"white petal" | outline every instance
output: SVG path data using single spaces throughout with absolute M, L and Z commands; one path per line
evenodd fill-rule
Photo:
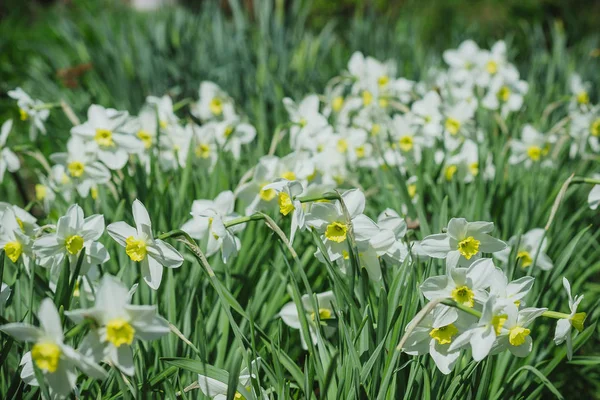
M 28 324 L 22 323 L 11 323 L 0 326 L 0 330 L 8 334 L 21 341 L 30 342 L 34 342 L 44 335 L 43 330 L 34 326 Z
M 107 230 L 108 234 L 119 244 L 124 247 L 126 246 L 126 239 L 130 237 L 137 237 L 138 235 L 136 229 L 132 227 L 128 224 L 122 221 L 119 221 L 108 225 Z
M 170 268 L 176 268 L 181 266 L 183 262 L 183 258 L 181 254 L 172 246 L 170 244 L 166 243 L 159 239 L 156 239 L 153 245 L 147 247 L 148 252 L 149 256 L 156 259 L 162 266 Z
M 54 304 L 50 298 L 45 298 L 41 303 L 37 315 L 41 326 L 45 332 L 47 334 L 51 337 L 58 342 L 62 342 L 63 338 L 63 331 L 61 322 L 60 317 L 56 308 Z
M 162 280 L 163 266 L 156 260 L 152 257 L 146 257 L 141 263 L 142 269 L 142 273 L 144 280 L 148 285 L 151 289 L 157 290 L 159 287 Z

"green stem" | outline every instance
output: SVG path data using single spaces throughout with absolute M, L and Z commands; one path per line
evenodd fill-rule
M 336 193 L 326 193 L 322 195 L 317 195 L 300 198 L 295 199 L 302 203 L 319 201 L 320 200 L 339 200 L 340 196 Z
M 571 182 L 572 183 L 583 183 L 592 184 L 597 185 L 595 184 L 600 184 L 600 179 L 589 178 L 585 177 L 574 177 Z
M 568 314 L 554 311 L 546 311 L 542 313 L 542 316 L 557 319 L 569 319 L 572 317 Z
M 448 306 L 454 307 L 462 311 L 472 315 L 481 319 L 482 313 L 472 308 L 463 305 L 456 302 L 452 300 L 443 300 L 441 303 Z
M 173 112 L 175 112 L 182 108 L 183 107 L 193 102 L 193 99 L 191 98 L 185 98 L 178 102 L 173 105 Z
M 46 103 L 32 107 L 33 110 L 39 110 L 48 109 L 57 108 L 61 106 L 61 103 Z
M 93 324 L 94 321 L 86 318 L 84 321 L 72 328 L 64 334 L 66 340 L 74 337 L 82 331 Z
M 251 221 L 255 221 L 265 219 L 264 215 L 262 214 L 257 213 L 249 216 L 242 217 L 238 218 L 228 221 L 224 224 L 226 228 L 237 225 L 245 223 Z

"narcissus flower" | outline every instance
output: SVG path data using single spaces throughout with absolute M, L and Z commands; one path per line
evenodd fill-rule
M 549 270 L 553 268 L 553 261 L 546 255 L 547 241 L 544 229 L 540 228 L 536 228 L 529 231 L 521 236 L 519 240 L 515 235 L 509 239 L 507 248 L 493 255 L 506 264 L 508 261 L 511 251 L 515 250 L 517 261 L 522 268 L 526 268 L 533 267 L 534 260 L 537 256 L 537 266 L 543 270 Z
M 504 309 L 506 319 L 502 326 L 499 334 L 494 344 L 490 353 L 496 354 L 507 349 L 514 355 L 518 357 L 525 357 L 531 352 L 533 341 L 531 335 L 531 331 L 528 327 L 533 321 L 547 311 L 547 308 L 526 308 L 518 310 L 516 305 L 507 304 Z
M 302 295 L 302 299 L 303 310 L 298 310 L 293 301 L 288 303 L 283 306 L 279 314 L 285 324 L 294 329 L 300 329 L 302 348 L 307 349 L 306 339 L 303 335 L 299 316 L 299 312 L 304 312 L 310 325 L 309 329 L 312 342 L 316 344 L 319 337 L 316 332 L 316 324 L 321 321 L 325 335 L 329 335 L 335 331 L 333 327 L 327 325 L 327 321 L 336 318 L 333 308 L 335 304 L 335 297 L 332 291 L 328 291 L 322 293 L 316 294 L 316 301 L 319 309 L 314 308 L 313 302 L 308 295 Z
M 33 252 L 32 247 L 33 243 L 32 239 L 28 236 L 21 221 L 16 215 L 13 208 L 7 208 L 0 217 L 0 250 L 3 250 L 7 258 L 16 263 L 22 260 L 28 272 L 31 272 L 31 261 L 33 257 Z
M 30 121 L 31 125 L 30 126 L 29 136 L 32 141 L 36 139 L 38 131 L 45 135 L 46 133 L 46 129 L 44 123 L 50 115 L 50 111 L 43 101 L 33 99 L 24 91 L 18 87 L 17 88 L 8 92 L 9 97 L 17 100 L 17 106 L 19 107 L 20 119 L 23 121 Z
M 289 240 L 292 244 L 296 233 L 297 229 L 304 229 L 305 221 L 305 215 L 304 208 L 300 201 L 296 199 L 305 191 L 302 185 L 299 181 L 294 180 L 290 181 L 285 179 L 281 179 L 264 187 L 267 190 L 276 190 L 280 214 L 284 216 L 291 214 L 291 230 Z
M 50 394 L 65 399 L 76 386 L 77 376 L 74 370 L 76 368 L 95 379 L 102 379 L 106 378 L 106 372 L 90 357 L 85 356 L 63 342 L 63 332 L 60 317 L 52 299 L 46 298 L 41 303 L 37 314 L 41 327 L 37 327 L 23 323 L 11 323 L 0 326 L 0 330 L 14 337 L 18 340 L 33 343 L 30 354 L 31 358 L 41 373 L 50 389 Z
M 215 400 L 226 400 L 229 386 L 227 382 L 223 382 L 205 375 L 199 374 L 197 383 L 199 388 L 203 395 Z M 251 379 L 256 379 L 256 373 L 260 367 L 260 359 L 256 359 L 251 362 L 251 369 L 245 367 L 239 372 L 238 384 L 257 399 L 268 399 L 267 395 L 261 387 L 260 395 L 255 394 L 255 389 L 251 384 Z M 238 391 L 235 392 L 234 399 L 245 399 L 244 395 Z
M 233 101 L 229 95 L 213 82 L 205 81 L 200 83 L 199 92 L 199 101 L 191 106 L 191 113 L 202 121 L 221 120 L 225 118 L 229 118 L 235 116 L 235 113 Z
M 7 138 L 12 128 L 12 121 L 10 119 L 3 123 L 0 129 L 0 184 L 3 180 L 4 174 L 7 169 L 10 172 L 14 172 L 20 168 L 20 163 L 19 159 L 16 155 L 10 148 L 6 147 Z
M 468 222 L 463 218 L 453 218 L 448 222 L 447 233 L 428 235 L 421 243 L 421 247 L 424 252 L 431 257 L 445 259 L 448 267 L 467 266 L 480 257 L 482 253 L 494 253 L 502 250 L 506 248 L 506 243 L 489 235 L 494 228 L 494 224 L 490 222 L 479 221 L 475 222 Z
M 521 140 L 514 139 L 510 142 L 512 154 L 509 159 L 509 163 L 514 164 L 523 163 L 528 168 L 535 163 L 542 163 L 543 166 L 547 163 L 543 163 L 549 153 L 551 145 L 548 137 L 544 134 L 538 131 L 530 125 L 525 125 L 522 131 Z
M 66 312 L 66 315 L 76 323 L 80 323 L 87 318 L 93 320 L 97 328 L 88 334 L 80 347 L 80 351 L 98 361 L 106 361 L 120 369 L 124 373 L 130 376 L 134 375 L 133 353 L 132 346 L 135 340 L 154 340 L 169 333 L 170 329 L 168 322 L 157 314 L 157 307 L 153 305 L 130 305 L 130 294 L 124 284 L 111 275 L 104 275 L 96 291 L 96 297 L 94 307 L 87 309 L 81 309 Z
M 573 297 L 571 293 L 571 289 L 569 281 L 563 276 L 562 282 L 568 296 L 569 307 L 570 313 L 568 314 L 568 318 L 558 319 L 554 339 L 555 343 L 559 345 L 566 341 L 567 349 L 567 356 L 570 361 L 573 353 L 572 343 L 571 328 L 574 327 L 579 332 L 583 331 L 585 321 L 587 314 L 584 312 L 577 312 L 577 309 L 584 296 L 582 295 Z
M 135 228 L 122 221 L 110 224 L 107 228 L 109 235 L 122 246 L 126 248 L 126 253 L 132 261 L 141 262 L 142 272 L 144 280 L 152 289 L 157 290 L 161 283 L 163 271 L 163 267 L 172 268 L 177 268 L 181 266 L 183 262 L 183 257 L 175 248 L 159 239 L 155 239 L 152 232 L 152 225 L 148 212 L 142 203 L 136 199 L 132 207 L 135 224 Z

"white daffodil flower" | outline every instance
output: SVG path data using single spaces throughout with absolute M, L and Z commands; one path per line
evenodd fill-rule
M 218 148 L 216 140 L 216 133 L 217 124 L 213 123 L 209 123 L 202 126 L 198 126 L 192 122 L 185 127 L 190 131 L 192 136 L 191 143 L 192 149 L 191 153 L 195 162 L 200 165 L 208 168 L 209 172 L 212 172 L 218 159 Z
M 12 336 L 18 340 L 28 342 L 33 342 L 30 355 L 33 362 L 41 371 L 52 395 L 62 398 L 67 398 L 76 386 L 77 375 L 73 369 L 77 368 L 94 379 L 104 379 L 107 375 L 105 371 L 90 358 L 83 355 L 63 342 L 63 332 L 60 317 L 52 299 L 46 298 L 41 303 L 37 314 L 41 327 L 37 327 L 23 323 L 11 323 L 0 326 L 0 330 Z
M 409 250 L 407 245 L 403 240 L 407 231 L 407 225 L 404 219 L 393 209 L 387 208 L 378 216 L 377 225 L 382 229 L 392 231 L 394 235 L 394 243 L 382 256 L 391 262 L 403 262 L 409 254 Z
M 502 74 L 509 64 L 506 57 L 506 45 L 504 41 L 498 41 L 492 46 L 491 50 L 483 50 L 478 53 L 476 60 L 477 63 L 476 84 L 481 87 L 487 87 L 495 76 Z
M 540 228 L 535 228 L 520 236 L 520 241 L 515 235 L 509 239 L 507 248 L 494 254 L 499 260 L 507 265 L 509 258 L 511 252 L 514 248 L 519 265 L 523 268 L 531 267 L 536 256 L 537 256 L 537 266 L 541 269 L 546 271 L 553 268 L 553 261 L 547 256 L 545 252 L 547 248 L 547 240 L 544 229 Z
M 11 209 L 15 217 L 21 231 L 26 235 L 32 238 L 36 235 L 39 228 L 37 224 L 37 219 L 27 211 L 15 205 L 13 205 L 4 202 L 0 202 L 0 218 L 2 217 L 3 213 L 10 209 Z M 2 228 L 0 225 L 0 231 Z
M 470 107 L 464 102 L 458 102 L 454 105 L 445 107 L 444 116 L 444 133 L 446 138 L 455 140 L 459 138 L 469 137 L 471 132 L 473 131 L 473 125 L 472 123 L 474 115 L 474 109 Z M 449 150 L 454 150 L 451 148 L 446 145 Z
M 420 163 L 423 148 L 431 148 L 436 143 L 431 137 L 418 134 L 419 127 L 415 122 L 414 114 L 408 113 L 403 115 L 396 114 L 392 121 L 390 132 L 390 136 L 393 140 L 392 147 L 399 151 L 403 156 L 408 157 L 409 155 L 413 158 L 415 163 Z
M 505 249 L 507 244 L 500 240 L 492 237 L 488 234 L 494 229 L 494 224 L 490 222 L 479 221 L 475 222 L 468 222 L 463 218 L 453 218 L 448 222 L 447 233 L 428 235 L 421 243 L 422 250 L 428 255 L 434 258 L 445 259 L 448 267 L 467 266 L 480 257 L 482 253 L 494 253 Z
M 534 163 L 542 162 L 542 165 L 544 165 L 543 161 L 549 153 L 550 149 L 550 143 L 547 137 L 528 124 L 523 127 L 521 138 L 521 140 L 512 139 L 510 143 L 512 155 L 509 158 L 509 164 L 518 164 L 523 163 L 528 168 Z
M 0 183 L 2 182 L 6 170 L 13 172 L 17 171 L 20 167 L 20 163 L 19 159 L 15 153 L 6 146 L 7 139 L 10 132 L 12 128 L 12 120 L 9 119 L 3 123 L 0 129 Z
M 526 308 L 519 310 L 515 305 L 507 304 L 505 307 L 504 312 L 506 319 L 496 340 L 489 354 L 496 354 L 507 349 L 514 355 L 518 357 L 525 357 L 531 352 L 533 341 L 530 335 L 531 330 L 527 328 L 534 320 L 545 312 L 548 308 Z
M 170 268 L 177 268 L 181 266 L 183 262 L 183 257 L 175 248 L 159 239 L 155 239 L 152 232 L 152 224 L 148 213 L 145 207 L 137 198 L 133 203 L 132 208 L 134 220 L 136 226 L 135 228 L 123 221 L 116 222 L 111 224 L 107 227 L 107 231 L 114 240 L 126 249 L 126 253 L 132 261 L 141 262 L 142 272 L 144 280 L 152 289 L 157 290 L 161 283 L 163 271 L 163 267 Z
M 441 136 L 443 130 L 442 125 L 443 116 L 440 111 L 441 103 L 441 99 L 436 91 L 428 91 L 422 99 L 413 103 L 411 110 L 415 117 L 414 122 L 419 125 L 424 135 L 433 138 L 437 138 Z
M 334 328 L 326 325 L 326 321 L 332 319 L 336 318 L 333 308 L 335 304 L 335 297 L 332 291 L 328 291 L 322 293 L 316 294 L 316 300 L 318 307 L 318 311 L 314 309 L 312 299 L 307 295 L 303 295 L 301 299 L 304 310 L 298 310 L 294 302 L 290 302 L 284 305 L 278 315 L 282 319 L 285 324 L 294 329 L 299 329 L 301 334 L 301 342 L 303 349 L 307 350 L 306 338 L 304 337 L 301 329 L 301 325 L 299 317 L 299 312 L 304 312 L 310 325 L 309 328 L 312 344 L 317 344 L 318 338 L 316 331 L 316 327 L 317 319 L 316 315 L 318 312 L 318 320 L 321 321 L 323 331 L 326 336 L 330 335 L 334 332 Z
M 280 213 L 285 217 L 291 213 L 291 229 L 289 239 L 290 243 L 293 243 L 296 232 L 299 229 L 303 230 L 305 226 L 305 212 L 302 203 L 297 198 L 305 191 L 300 181 L 281 179 L 273 183 L 265 186 L 265 190 L 276 190 Z
M 82 353 L 92 357 L 98 361 L 103 360 L 115 366 L 124 373 L 130 376 L 134 376 L 133 348 L 131 347 L 135 340 L 155 340 L 169 333 L 170 329 L 167 321 L 157 314 L 157 307 L 153 305 L 134 305 L 129 303 L 131 295 L 126 286 L 114 277 L 106 274 L 102 279 L 97 289 L 95 302 L 93 308 L 75 310 L 66 312 L 67 316 L 76 323 L 81 323 L 84 319 L 89 318 L 95 322 L 97 328 L 89 333 L 84 340 L 80 349 Z
M 519 309 L 524 307 L 525 304 L 523 299 L 525 298 L 533 286 L 535 278 L 528 276 L 522 277 L 513 281 L 509 282 L 505 273 L 496 267 L 489 278 L 491 283 L 490 290 L 490 295 L 494 296 L 497 303 L 507 305 L 514 305 Z
M 198 386 L 203 395 L 215 400 L 227 400 L 228 384 L 221 381 L 202 374 L 198 374 Z M 256 373 L 260 367 L 260 359 L 258 358 L 251 362 L 251 366 L 252 374 L 247 366 L 240 371 L 238 381 L 238 385 L 243 387 L 257 399 L 268 399 L 267 395 L 261 387 L 261 395 L 256 395 L 254 388 L 251 384 L 251 379 L 256 379 Z M 240 392 L 236 391 L 233 399 L 244 399 L 243 395 Z
M 585 155 L 590 153 L 589 149 L 594 153 L 600 152 L 600 106 L 597 105 L 585 111 L 574 111 L 569 114 L 571 121 L 569 133 L 573 140 L 570 147 L 569 155 L 572 159 L 578 154 Z
M 32 247 L 33 243 L 31 237 L 27 235 L 23 222 L 19 223 L 22 220 L 17 217 L 12 207 L 5 209 L 0 219 L 0 249 L 4 250 L 5 255 L 14 263 L 22 260 L 27 272 L 31 272 L 33 255 L 34 256 Z
M 417 324 L 409 335 L 402 350 L 404 352 L 410 355 L 419 355 L 430 354 L 438 369 L 444 374 L 449 374 L 454 367 L 460 356 L 460 350 L 450 351 L 450 347 L 454 339 L 464 328 L 468 323 L 459 318 L 456 309 L 442 305 L 438 305 Z M 414 325 L 416 321 L 412 320 L 407 326 L 406 329 Z
M 440 179 L 444 179 L 449 182 L 455 179 L 461 180 L 467 183 L 472 182 L 480 175 L 486 180 L 491 180 L 495 174 L 495 169 L 490 155 L 488 154 L 485 164 L 482 170 L 479 160 L 479 153 L 477 143 L 467 138 L 462 144 L 458 153 L 449 157 L 446 161 Z
M 448 350 L 455 351 L 470 344 L 473 359 L 478 362 L 484 359 L 490 352 L 498 335 L 500 334 L 504 325 L 508 318 L 506 314 L 503 314 L 504 306 L 496 303 L 494 296 L 490 296 L 484 304 L 481 318 L 474 324 L 453 340 Z
M 222 149 L 231 153 L 236 160 L 240 159 L 242 146 L 251 143 L 256 136 L 256 130 L 254 126 L 248 123 L 242 121 L 236 116 L 215 123 L 214 127 L 215 131 L 215 137 L 217 142 Z
M 35 190 L 35 198 L 37 202 L 41 205 L 47 215 L 50 213 L 51 206 L 53 205 L 56 198 L 56 194 L 55 190 L 56 188 L 53 184 L 51 177 L 47 177 L 43 175 L 39 175 L 39 183 L 36 184 L 34 188 Z
M 98 241 L 104 232 L 105 226 L 103 215 L 97 214 L 84 218 L 84 211 L 79 205 L 75 204 L 70 206 L 65 215 L 59 218 L 55 233 L 44 235 L 35 240 L 32 248 L 39 259 L 40 265 L 47 268 L 52 268 L 53 275 L 58 276 L 60 270 L 63 266 L 65 258 L 69 259 L 70 267 L 72 273 L 83 250 L 84 255 L 79 275 L 85 275 L 92 265 L 103 264 L 109 260 L 110 256 L 104 246 Z
M 429 277 L 421 284 L 420 289 L 427 300 L 446 299 L 452 299 L 457 303 L 471 308 L 475 307 L 475 303 L 481 304 L 486 300 L 488 295 L 485 289 L 489 288 L 492 283 L 490 277 L 495 268 L 492 259 L 485 258 L 477 260 L 467 268 L 454 268 L 448 267 L 445 275 Z
M 276 205 L 276 200 L 277 195 L 274 189 L 265 189 L 265 186 L 273 182 L 278 176 L 276 175 L 279 158 L 275 156 L 262 156 L 253 171 L 253 176 L 251 180 L 239 186 L 236 192 L 236 196 L 246 205 L 245 214 L 250 215 L 258 211 L 274 209 Z
M 11 290 L 9 286 L 4 283 L 1 283 L 0 288 L 0 311 L 2 311 L 11 294 Z
M 36 139 L 38 131 L 45 135 L 46 133 L 46 129 L 44 123 L 50 115 L 49 109 L 45 107 L 45 103 L 39 100 L 34 100 L 25 92 L 21 88 L 17 87 L 17 88 L 8 92 L 9 97 L 17 100 L 17 106 L 19 107 L 20 117 L 21 121 L 31 121 L 29 135 L 32 142 Z
M 315 174 L 315 167 L 314 162 L 308 151 L 294 151 L 279 159 L 275 168 L 275 175 L 276 177 L 290 181 L 298 180 L 305 186 L 307 185 L 309 180 L 314 181 L 316 177 Z
M 529 87 L 527 82 L 519 80 L 519 74 L 514 66 L 509 66 L 494 77 L 490 83 L 486 94 L 482 100 L 482 106 L 487 109 L 494 110 L 499 110 L 502 117 L 506 118 L 510 112 L 514 112 L 521 109 L 523 102 L 523 97 L 527 92 Z
M 589 94 L 592 88 L 590 82 L 584 82 L 579 74 L 573 73 L 569 80 L 569 88 L 571 92 L 572 98 L 569 107 L 571 109 L 585 109 L 589 107 L 590 101 Z
M 56 182 L 66 186 L 73 186 L 81 197 L 87 197 L 92 187 L 98 184 L 103 184 L 109 181 L 111 176 L 109 171 L 105 165 L 95 159 L 95 157 L 87 152 L 86 147 L 82 139 L 78 137 L 71 137 L 67 143 L 67 153 L 55 153 L 50 155 L 50 159 L 64 168 L 53 170 L 53 177 Z
M 229 228 L 225 228 L 225 223 L 231 220 L 238 218 L 240 215 L 234 212 L 235 204 L 235 195 L 230 191 L 223 191 L 214 200 L 200 199 L 193 202 L 191 211 L 192 219 L 183 224 L 181 229 L 189 234 L 192 238 L 200 240 L 206 247 L 206 256 L 210 257 L 220 250 L 221 250 L 223 262 L 227 263 L 229 259 L 237 254 L 241 247 L 241 241 L 234 235 L 245 228 L 245 224 L 241 224 L 235 225 Z
M 213 82 L 204 81 L 200 83 L 199 92 L 199 101 L 191 106 L 191 113 L 203 122 L 214 120 L 218 120 L 227 119 L 235 116 L 234 104 L 229 95 Z
M 477 66 L 477 62 L 480 50 L 476 43 L 471 40 L 467 40 L 462 42 L 457 49 L 451 49 L 444 51 L 443 56 L 444 61 L 449 65 L 451 73 L 456 81 L 461 82 L 473 80 L 473 74 Z
M 155 120 L 158 119 L 158 122 L 161 129 L 165 129 L 171 125 L 177 125 L 179 120 L 175 114 L 173 110 L 173 103 L 171 97 L 167 95 L 163 95 L 162 97 L 150 96 L 146 97 L 146 104 L 150 106 L 154 110 Z
M 290 128 L 290 146 L 294 149 L 305 149 L 310 146 L 310 142 L 328 125 L 327 119 L 319 112 L 320 101 L 317 95 L 308 95 L 298 105 L 291 99 L 287 97 L 283 99 L 283 103 L 289 116 L 290 120 L 293 124 Z
M 570 313 L 569 314 L 569 318 L 559 319 L 557 322 L 554 339 L 555 344 L 559 345 L 566 341 L 567 349 L 567 357 L 571 361 L 573 352 L 572 344 L 571 327 L 573 327 L 579 332 L 583 331 L 585 321 L 587 314 L 584 312 L 577 312 L 577 309 L 584 296 L 582 295 L 573 297 L 571 293 L 571 289 L 569 281 L 564 276 L 562 280 L 563 285 L 568 295 Z
M 71 129 L 71 134 L 84 140 L 87 151 L 93 154 L 110 169 L 115 170 L 120 170 L 126 165 L 130 154 L 138 153 L 144 149 L 144 142 L 137 137 L 123 132 L 123 127 L 130 115 L 125 111 L 118 111 L 114 109 L 107 109 L 98 105 L 91 105 L 88 110 L 88 120 L 83 124 L 76 126 Z

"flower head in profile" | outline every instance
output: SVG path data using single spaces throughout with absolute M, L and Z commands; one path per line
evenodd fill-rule
M 162 279 L 163 267 L 172 268 L 177 268 L 181 266 L 183 262 L 183 257 L 175 248 L 159 239 L 155 239 L 153 235 L 151 221 L 148 212 L 142 203 L 136 199 L 132 207 L 135 224 L 135 228 L 122 221 L 110 224 L 107 228 L 109 235 L 122 246 L 126 248 L 126 253 L 132 261 L 140 262 L 142 267 L 142 273 L 144 280 L 152 289 L 156 290 L 160 285 Z
M 507 304 L 504 309 L 505 320 L 490 352 L 492 354 L 496 354 L 507 349 L 517 357 L 525 357 L 532 351 L 533 341 L 529 327 L 535 319 L 542 315 L 548 308 L 525 308 L 518 310 L 517 306 L 512 304 Z
M 96 297 L 94 307 L 87 309 L 81 309 L 68 312 L 65 314 L 76 323 L 81 323 L 85 318 L 90 319 L 94 322 L 96 329 L 90 332 L 84 340 L 80 348 L 82 352 L 98 361 L 104 360 L 119 368 L 125 374 L 133 376 L 134 370 L 132 345 L 135 340 L 154 340 L 169 333 L 170 329 L 167 321 L 158 315 L 156 306 L 132 305 L 130 299 L 131 295 L 125 285 L 112 276 L 105 274 L 96 290 Z
M 17 100 L 17 105 L 19 108 L 20 119 L 26 122 L 30 122 L 30 127 L 29 136 L 32 141 L 36 139 L 38 131 L 45 135 L 46 133 L 46 129 L 44 124 L 50 114 L 50 110 L 46 107 L 44 102 L 32 99 L 24 90 L 19 87 L 8 92 L 9 97 Z
M 519 240 L 515 235 L 509 239 L 507 248 L 493 255 L 506 264 L 512 251 L 515 251 L 516 257 L 520 267 L 525 268 L 534 267 L 533 262 L 537 256 L 537 266 L 541 269 L 546 271 L 553 268 L 553 263 L 546 253 L 547 245 L 547 241 L 544 229 L 540 228 L 536 228 L 529 231 L 522 235 Z
M 19 223 L 20 219 L 16 215 L 12 207 L 10 207 L 3 212 L 0 218 L 0 249 L 3 250 L 7 258 L 16 263 L 22 260 L 28 271 L 30 271 L 30 262 L 33 256 L 32 246 L 33 242 L 24 229 L 23 222 Z
M 0 326 L 0 330 L 14 337 L 18 340 L 33 343 L 30 354 L 30 358 L 40 371 L 50 389 L 50 393 L 60 398 L 66 398 L 76 386 L 77 376 L 75 368 L 96 379 L 102 379 L 106 377 L 106 372 L 91 358 L 83 355 L 68 345 L 64 343 L 64 339 L 61 321 L 57 310 L 51 299 L 47 298 L 41 302 L 37 316 L 40 323 L 40 328 L 24 323 L 11 323 Z M 29 358 L 26 354 L 25 361 Z
M 245 396 L 252 395 L 257 399 L 268 399 L 267 395 L 264 390 L 260 387 L 260 395 L 255 393 L 255 389 L 251 384 L 251 379 L 256 379 L 256 373 L 260 367 L 260 357 L 251 362 L 250 369 L 246 366 L 240 371 L 238 381 L 238 388 L 241 387 L 249 394 L 244 394 L 239 391 L 235 391 L 234 399 L 245 399 Z M 198 374 L 198 381 L 191 387 L 198 387 L 203 395 L 214 400 L 226 400 L 229 387 L 227 383 L 217 379 L 210 377 L 206 375 Z
M 480 257 L 482 253 L 494 253 L 502 250 L 507 247 L 506 243 L 489 235 L 494 227 L 494 223 L 485 221 L 469 222 L 463 218 L 453 218 L 449 221 L 446 233 L 430 235 L 424 238 L 421 244 L 421 248 L 425 254 L 431 257 L 445 259 L 448 267 L 464 266 L 468 266 Z
M 570 361 L 573 353 L 571 330 L 572 326 L 579 332 L 583 331 L 585 321 L 587 314 L 584 312 L 577 312 L 577 309 L 584 296 L 582 295 L 573 297 L 571 293 L 571 289 L 569 281 L 564 276 L 562 282 L 568 296 L 569 311 L 568 318 L 563 318 L 558 320 L 555 332 L 554 340 L 557 345 L 559 345 L 566 341 L 567 349 L 567 356 Z
M 299 181 L 294 180 L 290 181 L 285 179 L 281 179 L 264 187 L 267 190 L 275 190 L 279 207 L 279 211 L 283 216 L 287 216 L 291 214 L 291 222 L 290 243 L 293 243 L 295 235 L 298 229 L 304 229 L 305 213 L 303 205 L 297 198 L 305 191 L 302 185 Z

